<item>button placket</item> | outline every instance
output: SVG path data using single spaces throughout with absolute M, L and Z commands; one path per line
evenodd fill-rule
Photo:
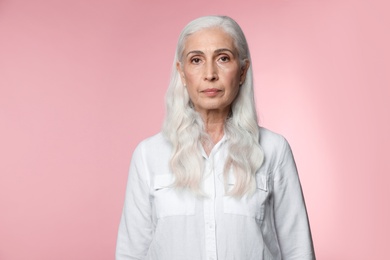
M 205 182 L 204 187 L 205 187 L 205 191 L 208 195 L 208 197 L 204 199 L 204 214 L 205 232 L 205 236 L 206 242 L 205 240 L 207 258 L 216 260 L 217 258 L 216 232 L 215 225 L 215 197 L 216 193 L 215 188 L 215 177 L 213 163 L 213 161 L 210 157 L 206 162 L 205 168 L 206 174 Z

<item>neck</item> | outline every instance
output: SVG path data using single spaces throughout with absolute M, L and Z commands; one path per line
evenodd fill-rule
M 224 134 L 224 128 L 226 119 L 228 115 L 228 112 L 214 111 L 207 111 L 207 112 L 200 113 L 204 123 L 204 127 L 206 132 L 210 138 L 211 144 L 207 144 L 209 143 L 204 141 L 203 146 L 207 154 L 209 155 L 213 146 L 221 140 Z

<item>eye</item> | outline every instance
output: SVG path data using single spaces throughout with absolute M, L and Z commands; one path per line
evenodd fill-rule
M 190 59 L 192 60 L 190 60 L 192 64 L 199 64 L 201 61 L 201 59 L 196 57 L 192 58 Z
M 230 57 L 228 56 L 222 56 L 218 59 L 223 62 L 227 62 L 230 61 Z

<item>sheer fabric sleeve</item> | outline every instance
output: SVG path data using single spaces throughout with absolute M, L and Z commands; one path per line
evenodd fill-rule
M 282 144 L 282 150 L 278 166 L 276 168 L 274 176 L 274 207 L 275 227 L 283 260 L 314 260 L 315 256 L 310 229 L 303 195 L 295 163 L 291 149 L 287 142 L 283 137 Z
M 149 196 L 149 180 L 147 168 L 143 157 L 142 146 L 139 145 L 134 152 L 131 163 L 129 173 L 126 191 L 124 206 L 119 227 L 116 250 L 116 260 L 128 260 L 143 259 L 147 256 L 148 249 L 152 240 L 153 229 L 152 218 L 152 211 Z

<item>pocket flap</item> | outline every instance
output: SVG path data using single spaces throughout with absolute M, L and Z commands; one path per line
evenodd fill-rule
M 268 191 L 268 175 L 263 173 L 260 173 L 256 174 L 256 184 L 257 188 L 265 191 Z
M 263 173 L 258 173 L 255 175 L 256 183 L 256 188 L 264 191 L 268 191 L 268 183 L 267 178 L 268 180 L 267 174 Z M 235 185 L 236 181 L 234 174 L 229 174 L 228 179 L 228 185 Z
M 173 184 L 174 180 L 174 176 L 171 174 L 163 174 L 159 175 L 156 175 L 154 178 L 154 189 L 157 190 L 170 187 Z

